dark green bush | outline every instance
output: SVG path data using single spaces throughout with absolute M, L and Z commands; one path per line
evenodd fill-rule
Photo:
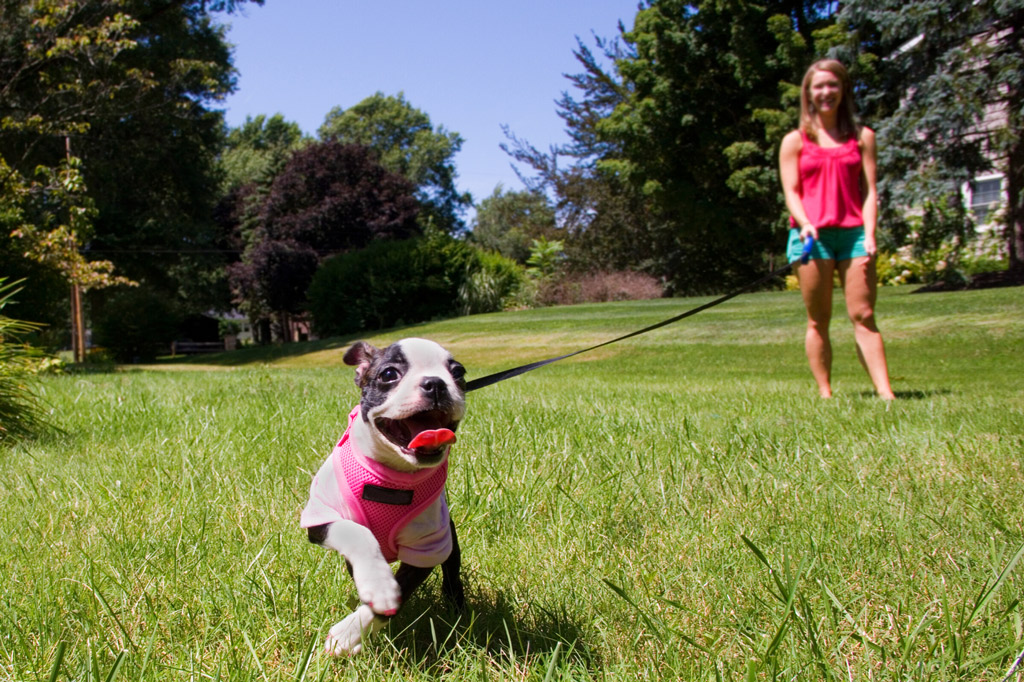
M 464 311 L 479 312 L 484 305 L 472 293 L 471 280 L 476 273 L 487 271 L 500 283 L 493 288 L 506 291 L 485 297 L 491 309 L 500 309 L 501 300 L 509 294 L 516 279 L 508 273 L 516 268 L 499 257 L 484 254 L 465 243 L 443 234 L 435 233 L 425 237 L 399 241 L 376 241 L 364 249 L 326 259 L 318 270 L 308 291 L 309 307 L 317 331 L 322 335 L 338 335 L 385 328 L 457 315 Z
M 144 287 L 122 289 L 108 298 L 102 307 L 93 317 L 94 343 L 108 350 L 119 362 L 136 362 L 149 361 L 161 354 L 168 354 L 181 320 L 179 313 L 167 297 Z

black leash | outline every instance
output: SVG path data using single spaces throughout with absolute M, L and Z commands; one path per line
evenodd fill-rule
M 800 261 L 794 261 L 776 269 L 763 277 L 714 300 L 673 317 L 613 339 L 563 355 L 527 364 L 501 371 L 475 379 L 467 383 L 466 391 L 468 392 L 500 382 L 553 363 L 643 334 L 674 323 L 725 302 L 747 291 L 755 288 L 785 273 L 798 262 L 806 263 L 813 243 L 813 239 L 808 239 L 804 246 L 803 256 Z

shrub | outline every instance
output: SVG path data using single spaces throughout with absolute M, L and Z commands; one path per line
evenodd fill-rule
M 894 285 L 945 282 L 956 287 L 963 286 L 967 281 L 970 275 L 991 268 L 993 264 L 986 256 L 975 258 L 952 244 L 944 243 L 935 249 L 915 254 L 910 247 L 901 248 L 895 253 L 880 253 L 877 260 L 878 280 L 881 285 Z
M 19 342 L 20 337 L 37 330 L 40 325 L 13 319 L 0 314 L 0 444 L 6 444 L 33 435 L 45 426 L 42 407 L 32 385 L 33 374 L 38 370 L 39 361 L 42 355 L 39 351 Z M 0 278 L 0 311 L 11 301 L 11 297 L 19 291 L 17 282 L 7 284 L 5 278 Z
M 1007 243 L 998 230 L 988 230 L 978 235 L 961 258 L 961 266 L 966 275 L 971 276 L 983 273 L 1005 271 L 1008 267 Z
M 469 313 L 499 310 L 520 279 L 519 266 L 499 256 L 486 254 L 443 233 L 435 232 L 425 237 L 407 240 L 373 242 L 367 248 L 327 259 L 316 272 L 308 293 L 309 307 L 317 331 L 323 335 L 339 335 L 384 328 Z
M 514 305 L 515 298 L 521 289 L 526 278 L 524 269 L 514 261 L 497 253 L 477 250 L 475 254 L 475 263 L 471 263 L 459 290 L 459 313 L 465 315 L 492 312 L 503 310 Z
M 171 343 L 177 332 L 180 316 L 173 304 L 164 296 L 144 287 L 123 289 L 112 295 L 93 318 L 94 342 L 108 350 L 119 362 L 137 362 L 150 361 L 162 352 L 169 352 Z
M 877 265 L 879 283 L 885 285 L 916 284 L 944 284 L 953 289 L 964 287 L 972 276 L 980 273 L 1005 270 L 1007 265 L 1004 241 L 996 231 L 989 230 L 978 232 L 966 218 L 962 205 L 949 202 L 949 196 L 934 202 L 929 202 L 923 215 L 908 217 L 907 224 L 911 230 L 907 236 L 909 243 L 890 252 L 880 252 Z
M 894 253 L 879 252 L 876 262 L 877 278 L 880 285 L 890 286 L 913 283 L 919 283 L 921 279 L 921 265 L 909 255 L 909 249 L 901 249 Z
M 664 288 L 657 279 L 647 274 L 631 271 L 617 271 L 580 274 L 570 274 L 540 282 L 537 300 L 540 305 L 560 305 L 595 302 L 604 302 L 661 298 L 664 294 Z

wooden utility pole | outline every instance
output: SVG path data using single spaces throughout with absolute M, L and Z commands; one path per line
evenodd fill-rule
M 78 363 L 85 363 L 85 343 L 84 322 L 82 313 L 81 288 L 75 280 L 75 274 L 71 272 L 71 306 L 72 342 L 73 362 Z M 70 136 L 65 136 L 66 157 L 70 164 L 71 158 L 71 147 Z M 75 247 L 72 237 L 72 247 Z
M 73 362 L 82 364 L 85 360 L 85 354 L 86 350 L 85 345 L 84 326 L 81 301 L 81 287 L 76 283 L 71 284 L 71 296 L 72 338 Z

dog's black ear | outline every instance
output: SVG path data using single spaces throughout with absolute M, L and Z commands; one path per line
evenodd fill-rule
M 367 370 L 376 354 L 378 353 L 378 349 L 365 341 L 358 341 L 346 351 L 343 357 L 345 364 L 356 367 L 356 372 L 355 383 L 359 386 L 363 386 L 364 382 L 363 380 Z

